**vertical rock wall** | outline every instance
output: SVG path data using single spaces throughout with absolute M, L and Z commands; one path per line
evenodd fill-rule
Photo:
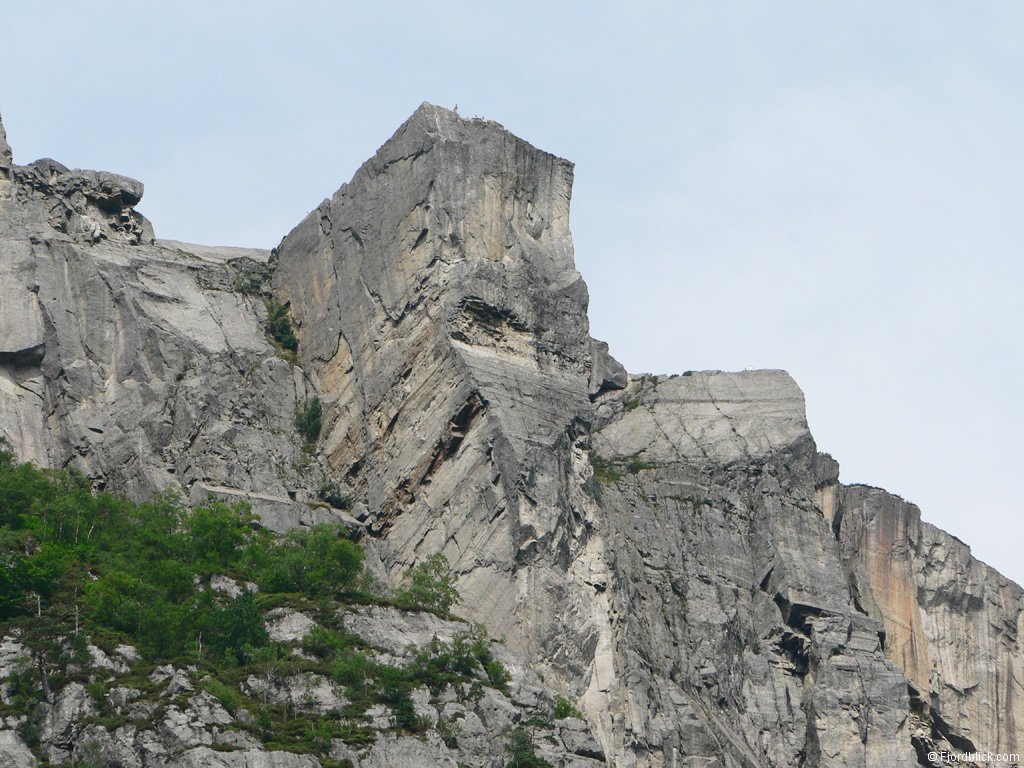
M 154 240 L 149 223 L 134 209 L 144 193 L 142 183 L 113 174 L 69 169 L 50 159 L 24 166 L 0 167 L 0 389 L 0 431 L 21 458 L 44 466 L 73 467 L 94 480 L 95 484 L 142 500 L 163 488 L 175 488 L 202 501 L 211 490 L 233 498 L 247 498 L 277 528 L 331 514 L 301 501 L 318 502 L 308 490 L 317 484 L 317 465 L 304 457 L 291 420 L 296 402 L 308 394 L 303 371 L 280 358 L 263 332 L 264 307 L 260 293 L 238 290 L 246 274 L 263 272 L 270 253 L 251 249 L 211 248 Z
M 1024 649 L 1020 640 L 1024 626 L 1024 590 L 974 558 L 966 544 L 923 521 L 917 507 L 880 489 L 854 485 L 841 490 L 837 527 L 845 561 L 868 611 L 882 622 L 886 631 L 886 654 L 905 670 L 918 701 L 917 727 L 922 743 L 946 740 L 959 750 L 1017 754 L 1024 749 Z
M 779 370 L 630 378 L 588 331 L 586 286 L 575 269 L 568 220 L 573 166 L 508 134 L 499 126 L 424 104 L 353 178 L 301 222 L 272 254 L 159 242 L 136 209 L 143 185 L 111 174 L 71 170 L 51 160 L 14 166 L 0 126 L 0 432 L 24 459 L 83 470 L 96 484 L 140 498 L 164 487 L 252 500 L 269 525 L 279 528 L 341 516 L 315 497 L 321 482 L 340 483 L 390 579 L 432 552 L 445 552 L 458 573 L 465 617 L 482 622 L 532 663 L 548 685 L 580 702 L 613 766 L 878 766 L 926 764 L 930 745 L 1008 751 L 1021 749 L 1022 590 L 971 558 L 966 546 L 921 521 L 917 509 L 879 490 L 839 485 L 837 463 L 816 452 L 796 384 Z M 300 341 L 298 366 L 283 357 L 264 337 L 264 287 L 248 278 L 272 272 L 272 295 L 288 304 Z M 325 426 L 317 451 L 304 452 L 292 422 L 297 403 L 315 395 L 325 403 Z
M 904 674 L 881 653 L 881 625 L 859 612 L 851 600 L 832 529 L 815 502 L 815 489 L 836 470 L 833 462 L 818 455 L 806 427 L 802 393 L 783 371 L 757 371 L 738 374 L 715 372 L 635 379 L 624 393 L 600 399 L 592 450 L 599 466 L 601 526 L 609 545 L 613 579 L 609 587 L 616 670 L 611 682 L 592 680 L 584 699 L 600 724 L 610 752 L 627 756 L 621 765 L 664 766 L 700 758 L 708 765 L 825 766 L 913 765 L 916 761 L 907 726 L 908 695 Z
M 586 288 L 573 263 L 568 217 L 573 166 L 531 146 L 488 121 L 461 119 L 450 111 L 424 104 L 347 184 L 309 216 L 280 244 L 274 293 L 288 300 L 299 332 L 301 357 L 328 405 L 325 450 L 331 466 L 357 496 L 365 496 L 371 515 L 367 525 L 381 538 L 383 559 L 395 578 L 419 557 L 442 550 L 460 573 L 466 612 L 522 650 L 563 643 L 565 654 L 581 654 L 569 639 L 561 641 L 565 584 L 557 566 L 564 570 L 573 522 L 567 474 L 589 424 L 591 360 Z

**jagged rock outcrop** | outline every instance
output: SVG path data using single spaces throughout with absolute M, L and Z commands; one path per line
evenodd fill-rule
M 253 734 L 254 703 L 286 704 L 291 712 L 328 716 L 347 706 L 341 686 L 325 675 L 307 672 L 268 672 L 264 677 L 250 676 L 242 688 L 251 697 L 228 708 L 204 687 L 211 680 L 193 667 L 160 666 L 147 675 L 125 663 L 114 665 L 96 655 L 79 674 L 88 673 L 93 693 L 79 682 L 69 682 L 42 708 L 38 738 L 51 765 L 125 766 L 140 768 L 319 768 L 319 758 L 266 748 Z M 537 739 L 537 755 L 563 768 L 600 768 L 605 756 L 584 722 L 574 717 L 553 718 L 554 700 L 530 667 L 496 642 L 488 646 L 510 676 L 503 691 L 481 686 L 477 692 L 456 691 L 452 685 L 436 693 L 424 685 L 412 693 L 416 714 L 426 722 L 420 738 L 394 731 L 395 712 L 383 704 L 372 709 L 373 718 L 353 744 L 336 737 L 324 746 L 337 763 L 356 768 L 420 768 L 468 766 L 492 768 L 503 765 L 507 730 L 528 726 L 544 736 Z M 345 613 L 346 630 L 362 637 L 381 663 L 397 667 L 433 643 L 450 644 L 474 631 L 471 625 L 426 614 L 376 607 Z M 31 768 L 37 761 L 20 734 L 17 718 L 6 718 L 0 726 L 0 766 Z M 5 659 L 16 653 L 11 662 L 0 666 L 0 695 L 10 677 L 27 663 L 16 639 L 4 638 Z M 286 613 L 291 624 L 305 629 L 277 640 L 291 645 L 294 657 L 301 657 L 300 643 L 316 622 L 291 608 Z
M 586 286 L 575 268 L 568 222 L 573 166 L 510 135 L 498 125 L 424 104 L 355 176 L 287 235 L 273 255 L 158 242 L 135 210 L 142 185 L 111 175 L 69 171 L 50 160 L 6 170 L 0 150 L 0 429 L 25 459 L 82 469 L 99 484 L 139 497 L 165 486 L 250 500 L 278 530 L 342 513 L 315 502 L 317 485 L 331 480 L 350 497 L 381 577 L 395 579 L 410 565 L 439 550 L 455 565 L 467 618 L 484 623 L 552 689 L 577 700 L 587 719 L 560 732 L 559 765 L 604 758 L 613 766 L 876 766 L 927 764 L 930 748 L 1020 751 L 1023 730 L 1022 590 L 972 558 L 966 546 L 921 521 L 917 509 L 879 490 L 840 485 L 838 463 L 818 451 L 806 425 L 802 392 L 783 371 L 631 377 L 588 332 Z M 385 739 L 366 765 L 452 764 L 435 744 L 397 736 Z M 299 342 L 296 366 L 282 359 L 264 335 L 264 294 L 288 304 Z M 316 394 L 324 404 L 324 428 L 316 455 L 305 454 L 291 424 L 297 403 Z M 245 750 L 216 757 L 227 765 L 248 765 Z
M 841 487 L 834 523 L 847 569 L 862 609 L 885 626 L 887 654 L 902 668 L 910 682 L 915 706 L 915 726 L 922 751 L 942 748 L 944 741 L 955 751 L 990 751 L 994 753 L 1020 753 L 1024 746 L 1024 648 L 1020 640 L 1024 625 L 1024 590 L 973 557 L 965 543 L 922 521 L 919 508 L 880 489 L 863 486 Z
M 280 357 L 261 329 L 266 313 L 257 278 L 268 273 L 269 252 L 251 249 L 213 248 L 153 240 L 148 223 L 134 209 L 144 191 L 141 183 L 112 174 L 69 170 L 50 160 L 11 168 L 9 184 L 0 190 L 0 283 L 3 293 L 0 317 L 0 435 L 9 440 L 23 459 L 54 466 L 72 466 L 104 486 L 140 499 L 169 486 L 203 500 L 209 492 L 246 498 L 283 528 L 292 520 L 314 521 L 333 514 L 312 493 L 323 473 L 305 457 L 291 421 L 296 404 L 310 394 L 303 371 Z
M 0 120 L 0 172 L 8 171 L 13 161 L 13 156 L 11 148 L 7 141 L 5 130 Z
M 550 567 L 552 556 L 566 566 L 579 524 L 567 494 L 583 492 L 568 481 L 573 461 L 581 462 L 590 410 L 591 343 L 586 313 L 587 291 L 573 263 L 568 218 L 572 166 L 510 135 L 494 122 L 462 120 L 447 110 L 424 104 L 353 178 L 282 241 L 273 281 L 274 293 L 290 302 L 300 341 L 300 357 L 328 408 L 324 451 L 332 469 L 365 498 L 372 515 L 367 525 L 381 538 L 384 561 L 396 573 L 422 556 L 441 549 L 462 575 L 460 586 L 473 616 L 507 638 L 512 646 L 540 659 L 540 645 L 558 645 L 542 655 L 562 656 L 582 673 L 586 636 L 576 636 L 555 606 L 564 605 L 565 575 Z

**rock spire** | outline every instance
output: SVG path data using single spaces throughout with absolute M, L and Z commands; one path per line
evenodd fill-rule
M 8 142 L 2 120 L 2 114 L 0 114 L 0 168 L 5 168 L 10 166 L 13 161 L 13 156 L 11 148 Z

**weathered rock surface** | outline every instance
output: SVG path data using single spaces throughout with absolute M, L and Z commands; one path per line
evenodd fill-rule
M 491 690 L 473 706 L 418 697 L 418 715 L 462 724 L 456 752 L 433 731 L 422 740 L 390 733 L 362 752 L 336 743 L 334 756 L 360 766 L 503 765 L 500 731 L 551 704 L 551 690 L 576 702 L 586 719 L 560 721 L 542 754 L 558 766 L 927 766 L 930 747 L 1019 752 L 1023 733 L 1022 590 L 972 558 L 965 545 L 921 521 L 917 508 L 876 489 L 841 486 L 837 462 L 818 452 L 806 424 L 802 392 L 781 370 L 631 377 L 588 332 L 586 287 L 574 266 L 568 220 L 573 166 L 512 136 L 496 125 L 424 104 L 352 179 L 297 226 L 271 254 L 157 241 L 135 209 L 143 186 L 120 176 L 69 170 L 51 160 L 15 167 L 0 132 L 0 430 L 24 459 L 83 470 L 99 484 L 139 498 L 163 487 L 179 487 L 193 498 L 247 499 L 275 531 L 331 519 L 361 526 L 377 572 L 394 582 L 409 565 L 441 550 L 458 572 L 462 613 L 508 643 L 493 650 L 514 675 L 507 698 Z M 225 753 L 219 713 L 198 698 L 161 731 L 119 730 L 96 738 L 125 765 L 306 766 L 313 759 L 260 750 L 243 740 Z M 449 637 L 463 625 L 380 607 L 345 617 L 385 657 L 400 659 L 408 645 Z M 264 336 L 263 277 L 277 300 L 288 302 L 300 343 L 297 367 L 282 359 Z M 291 424 L 296 404 L 316 393 L 324 404 L 324 429 L 316 455 L 305 454 Z M 329 710 L 337 695 L 325 680 L 299 679 L 270 685 L 263 694 Z M 52 754 L 71 756 L 78 702 L 73 690 L 52 701 Z M 350 516 L 315 499 L 323 481 L 335 483 L 353 503 Z M 292 642 L 310 627 L 286 612 L 278 629 Z M 14 668 L 13 645 L 1 645 L 3 668 Z
M 0 169 L 4 170 L 9 169 L 13 162 L 13 157 L 11 148 L 7 141 L 6 132 L 1 119 L 0 120 Z
M 1024 625 L 1024 590 L 974 558 L 965 543 L 922 521 L 918 507 L 875 487 L 842 487 L 834 524 L 855 594 L 864 609 L 885 627 L 885 653 L 899 665 L 911 682 L 919 742 L 929 751 L 943 746 L 943 739 L 960 751 L 986 750 L 995 753 L 1019 753 L 1024 747 L 1024 648 L 1020 640 Z
M 32 768 L 36 763 L 36 758 L 28 747 L 14 730 L 0 730 L 0 768 Z
M 820 475 L 834 467 L 819 457 L 805 424 L 801 392 L 783 371 L 705 372 L 670 378 L 643 377 L 600 407 L 593 438 L 593 453 L 609 466 L 599 492 L 612 579 L 608 586 L 610 655 L 603 675 L 594 676 L 584 697 L 588 711 L 601 718 L 603 739 L 613 753 L 632 753 L 637 765 L 659 766 L 699 755 L 711 764 L 796 765 L 802 760 L 819 765 L 912 765 L 917 762 L 906 725 L 909 704 L 905 676 L 882 654 L 879 625 L 857 611 L 851 602 L 835 536 L 814 500 Z
M 273 292 L 290 302 L 300 338 L 300 357 L 327 406 L 324 447 L 331 468 L 365 498 L 372 513 L 367 526 L 380 537 L 382 558 L 395 576 L 422 556 L 442 550 L 462 575 L 460 586 L 470 615 L 505 636 L 513 649 L 538 657 L 539 646 L 553 643 L 582 670 L 586 636 L 567 626 L 556 609 L 569 586 L 550 558 L 565 558 L 576 528 L 566 494 L 583 492 L 568 483 L 567 470 L 587 433 L 592 362 L 584 282 L 574 267 L 568 217 L 572 164 L 537 150 L 487 120 L 462 120 L 447 110 L 424 104 L 353 178 L 281 242 Z
M 118 684 L 119 676 L 137 674 L 138 670 L 117 671 L 92 663 L 84 669 L 106 683 L 105 698 L 111 709 L 102 714 L 82 683 L 68 682 L 41 711 L 40 740 L 52 765 L 80 764 L 145 768 L 183 768 L 219 766 L 226 768 L 320 768 L 319 758 L 264 748 L 249 728 L 253 714 L 240 707 L 231 713 L 203 687 L 195 669 L 165 665 L 153 670 L 148 679 L 157 686 L 149 692 Z M 488 642 L 489 650 L 511 674 L 506 693 L 482 685 L 477 694 L 460 695 L 450 687 L 435 695 L 424 685 L 412 695 L 417 715 L 431 724 L 419 738 L 395 732 L 395 715 L 387 706 L 377 705 L 368 712 L 369 743 L 352 746 L 336 738 L 329 749 L 335 760 L 349 759 L 355 768 L 421 768 L 428 766 L 495 768 L 505 765 L 506 730 L 523 725 L 535 730 L 540 753 L 557 768 L 598 768 L 606 763 L 601 749 L 581 719 L 552 720 L 555 701 L 528 664 L 496 642 Z M 470 624 L 415 612 L 369 607 L 344 613 L 346 630 L 356 633 L 389 666 L 403 665 L 434 642 L 447 643 L 476 632 Z M 348 703 L 339 685 L 322 675 L 301 671 L 285 675 L 270 671 L 263 677 L 252 676 L 241 686 L 252 702 L 287 705 L 292 712 L 338 717 Z M 0 766 L 25 768 L 37 761 L 18 731 L 19 723 L 0 723 Z M 313 621 L 293 609 L 287 612 L 292 626 L 314 627 Z M 297 653 L 302 634 L 281 638 Z M 19 644 L 11 637 L 1 639 L 4 648 L 13 649 Z M 0 673 L 0 685 L 6 686 L 13 669 Z M 272 625 L 284 614 L 269 618 Z
M 112 174 L 69 170 L 54 161 L 40 161 L 29 166 L 12 166 L 10 184 L 0 188 L 0 434 L 15 446 L 20 457 L 44 465 L 74 467 L 104 486 L 140 499 L 166 487 L 179 488 L 199 501 L 209 492 L 248 499 L 257 513 L 266 512 L 277 530 L 317 516 L 309 511 L 321 473 L 303 454 L 291 420 L 296 404 L 310 393 L 302 371 L 279 357 L 262 330 L 265 309 L 260 294 L 238 290 L 254 267 L 265 271 L 269 252 L 250 249 L 222 249 L 153 240 L 148 224 L 133 210 L 144 192 L 141 183 Z

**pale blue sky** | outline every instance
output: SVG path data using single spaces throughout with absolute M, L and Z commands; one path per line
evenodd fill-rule
M 5 30 L 0 107 L 18 162 L 49 155 L 67 164 L 126 173 L 148 185 L 142 207 L 160 236 L 215 244 L 270 246 L 351 175 L 424 99 L 495 120 L 540 147 L 577 162 L 573 225 L 578 266 L 590 285 L 592 329 L 634 373 L 777 366 L 791 371 L 806 393 L 810 423 L 820 447 L 841 461 L 843 481 L 880 485 L 922 506 L 925 517 L 970 543 L 976 555 L 1022 583 L 1024 530 L 1018 493 L 1024 411 L 1024 312 L 1020 294 L 1024 281 L 1024 5 L 1018 2 L 813 2 L 615 3 L 589 2 L 303 3 L 301 11 L 262 1 L 40 3 L 15 0 L 0 10 Z

